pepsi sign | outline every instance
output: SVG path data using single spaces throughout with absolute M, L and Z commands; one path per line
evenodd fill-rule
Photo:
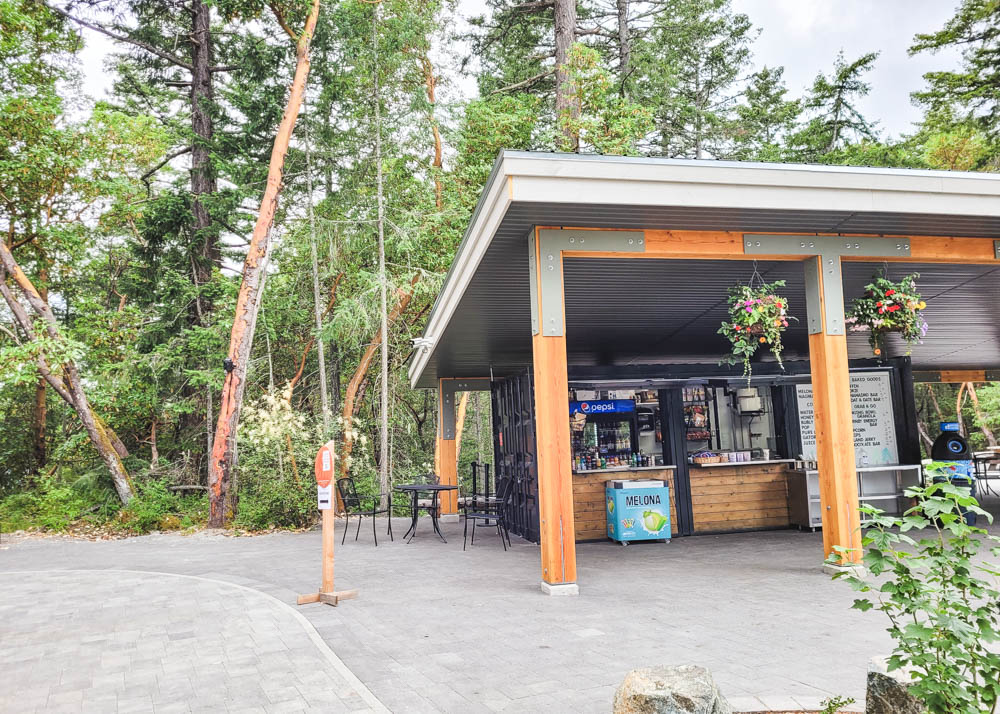
M 594 414 L 632 413 L 635 409 L 635 404 L 633 400 L 619 399 L 614 400 L 571 401 L 569 405 L 571 415 L 580 413 L 589 415 Z

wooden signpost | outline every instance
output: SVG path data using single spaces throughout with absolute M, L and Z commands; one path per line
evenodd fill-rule
M 358 590 L 334 591 L 334 553 L 335 541 L 333 480 L 336 442 L 331 440 L 321 448 L 317 454 L 315 464 L 315 474 L 317 485 L 317 500 L 322 519 L 322 580 L 319 592 L 299 596 L 297 600 L 298 605 L 320 602 L 335 606 L 341 601 L 357 597 Z

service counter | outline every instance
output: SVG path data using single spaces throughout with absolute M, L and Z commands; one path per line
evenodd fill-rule
M 614 480 L 662 480 L 669 486 L 671 530 L 673 535 L 677 534 L 677 520 L 674 481 L 674 466 L 651 466 L 649 467 L 630 467 L 596 470 L 586 470 L 573 473 L 573 486 L 576 541 L 602 540 L 607 538 L 606 504 L 605 495 L 606 482 Z
M 789 472 L 794 462 L 790 460 L 769 460 L 764 461 L 730 462 L 689 465 L 692 504 L 693 528 L 694 533 L 725 532 L 789 527 L 790 523 L 788 491 Z

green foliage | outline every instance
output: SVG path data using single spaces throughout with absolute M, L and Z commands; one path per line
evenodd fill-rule
M 636 101 L 652 110 L 656 118 L 656 133 L 653 152 L 664 156 L 697 158 L 724 157 L 729 153 L 734 124 L 738 81 L 750 60 L 750 46 L 757 34 L 747 15 L 733 12 L 730 0 L 670 0 L 654 16 L 650 35 L 635 48 L 635 63 L 638 75 L 633 81 Z
M 928 85 L 924 90 L 914 93 L 913 98 L 926 107 L 931 117 L 946 115 L 957 124 L 971 122 L 993 142 L 1000 138 L 1000 30 L 1000 5 L 994 0 L 962 0 L 953 15 L 938 32 L 917 34 L 909 50 L 911 55 L 924 52 L 934 53 L 946 48 L 959 48 L 961 52 L 961 66 L 957 69 L 930 71 L 923 76 Z
M 313 524 L 317 514 L 313 464 L 321 437 L 321 426 L 293 409 L 289 402 L 291 391 L 287 388 L 281 391 L 269 390 L 258 399 L 245 405 L 239 433 L 239 469 L 236 496 L 239 504 L 233 525 L 250 530 L 260 530 L 278 527 L 303 527 Z
M 866 596 L 856 599 L 853 608 L 863 611 L 874 609 L 884 612 L 890 623 L 888 630 L 896 645 L 887 665 L 890 671 L 902 669 L 911 673 L 911 692 L 924 703 L 931 714 L 974 714 L 995 711 L 1000 694 L 1000 603 L 997 566 L 976 559 L 985 544 L 994 556 L 1000 556 L 999 539 L 983 529 L 966 525 L 963 513 L 972 512 L 991 520 L 991 516 L 980 508 L 968 490 L 945 482 L 908 490 L 905 495 L 916 499 L 916 505 L 897 519 L 867 505 L 861 509 L 870 519 L 863 539 L 865 567 L 877 581 L 842 573 L 837 575 Z M 930 535 L 913 538 L 908 533 L 932 528 Z M 840 548 L 830 562 L 836 562 L 846 549 Z
M 133 534 L 142 534 L 157 530 L 174 530 L 204 524 L 208 515 L 208 502 L 206 494 L 181 495 L 168 489 L 168 485 L 163 480 L 153 479 L 138 484 L 136 493 L 128 505 L 120 511 L 114 524 L 116 529 Z
M 784 155 L 783 140 L 794 127 L 802 110 L 800 101 L 786 99 L 787 91 L 783 78 L 784 69 L 764 67 L 752 75 L 746 89 L 745 104 L 738 105 L 735 110 L 736 118 L 733 134 L 734 147 L 732 151 L 732 158 L 777 161 Z
M 857 106 L 857 100 L 869 94 L 872 88 L 863 78 L 872 68 L 878 56 L 877 52 L 868 53 L 850 62 L 846 61 L 841 51 L 836 58 L 833 72 L 829 77 L 822 73 L 818 74 L 804 103 L 805 110 L 811 116 L 806 124 L 789 139 L 798 160 L 817 161 L 825 154 L 843 148 L 851 141 L 870 140 L 876 137 L 875 125 L 863 116 Z
M 916 288 L 915 282 L 920 276 L 915 273 L 906 276 L 897 282 L 892 281 L 884 274 L 874 276 L 872 282 L 866 285 L 864 295 L 855 298 L 847 312 L 846 321 L 852 331 L 869 331 L 869 341 L 875 355 L 880 356 L 884 336 L 889 333 L 897 333 L 910 345 L 926 335 L 927 325 L 920 312 L 927 307 Z
M 569 52 L 567 63 L 569 79 L 572 84 L 569 94 L 575 98 L 575 104 L 580 109 L 576 117 L 568 111 L 558 118 L 560 130 L 569 130 L 583 145 L 600 154 L 635 155 L 637 143 L 653 128 L 653 116 L 649 110 L 618 95 L 610 72 L 603 68 L 599 52 L 576 42 Z M 565 142 L 565 134 L 560 133 L 561 140 Z
M 730 320 L 722 323 L 718 331 L 731 342 L 731 353 L 725 361 L 731 364 L 743 362 L 744 374 L 749 380 L 751 373 L 751 360 L 761 346 L 766 345 L 781 365 L 782 335 L 789 321 L 787 299 L 777 294 L 778 289 L 785 287 L 785 281 L 780 280 L 775 282 L 733 286 L 730 290 L 728 299 Z
M 819 714 L 837 714 L 843 708 L 856 702 L 855 698 L 835 696 L 824 700 L 820 703 L 823 707 Z
M 48 483 L 36 490 L 27 490 L 7 496 L 0 503 L 0 531 L 24 530 L 36 528 L 55 531 L 63 531 L 72 523 L 81 518 L 91 505 L 85 494 L 67 485 L 59 485 Z

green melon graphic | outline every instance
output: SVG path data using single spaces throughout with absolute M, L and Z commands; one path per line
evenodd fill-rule
M 656 533 L 664 528 L 668 521 L 668 517 L 658 511 L 648 510 L 643 512 L 643 524 L 645 529 L 651 533 Z

